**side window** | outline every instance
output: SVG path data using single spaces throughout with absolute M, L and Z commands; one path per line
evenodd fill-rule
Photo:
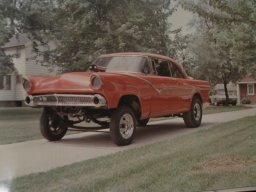
M 176 64 L 172 63 L 170 63 L 171 75 L 172 77 L 177 78 L 184 78 L 184 77 L 182 73 L 178 67 L 177 68 Z
M 144 63 L 143 70 L 142 68 L 142 73 L 147 74 L 152 74 L 152 72 L 150 62 L 147 58 Z
M 158 75 L 159 76 L 163 76 L 170 77 L 171 75 L 169 66 L 168 61 L 164 60 L 156 59 L 154 59 L 154 67 Z
M 150 59 L 152 64 L 153 70 L 153 74 L 157 75 L 156 64 L 157 66 L 157 60 L 156 60 L 152 58 Z

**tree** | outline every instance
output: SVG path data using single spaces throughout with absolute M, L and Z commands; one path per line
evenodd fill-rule
M 33 41 L 34 49 L 38 56 L 44 58 L 42 64 L 51 65 L 56 65 L 65 71 L 70 71 L 85 70 L 94 58 L 100 54 L 105 53 L 124 51 L 152 51 L 168 55 L 169 52 L 168 45 L 170 41 L 169 34 L 169 26 L 167 19 L 175 9 L 175 4 L 171 5 L 171 0 L 165 0 L 160 1 L 152 0 L 123 0 L 122 2 L 119 0 L 77 0 L 73 1 L 67 0 L 46 0 L 42 1 L 28 0 L 16 0 L 8 9 L 16 9 L 14 16 L 11 20 L 16 21 L 16 30 L 28 33 Z M 54 49 L 49 49 L 48 45 L 51 41 L 55 43 Z
M 198 64 L 198 75 L 209 79 L 214 84 L 221 81 L 224 84 L 226 97 L 226 101 L 228 101 L 229 97 L 227 89 L 227 84 L 231 81 L 235 82 L 245 75 L 246 69 L 255 69 L 256 33 L 255 35 L 256 7 L 255 1 L 251 0 L 246 1 L 238 0 L 237 1 L 225 0 L 219 1 L 215 0 L 197 1 L 181 0 L 184 7 L 185 8 L 196 13 L 200 16 L 199 22 L 197 25 L 197 31 L 193 41 L 193 45 L 191 45 L 191 50 L 196 56 Z
M 212 85 L 219 83 L 223 83 L 225 91 L 227 102 L 229 98 L 227 89 L 227 85 L 230 81 L 235 82 L 245 75 L 245 68 L 238 65 L 230 59 L 230 51 L 229 46 L 223 43 L 222 39 L 217 39 L 217 37 L 209 34 L 209 32 L 203 31 L 197 31 L 197 35 L 194 35 L 193 40 L 189 46 L 190 51 L 195 55 L 197 66 L 194 70 L 194 74 L 197 75 L 197 78 L 207 79 Z M 225 38 L 225 36 L 221 34 L 221 38 Z
M 200 1 L 181 0 L 184 7 L 189 10 L 197 13 L 204 21 L 206 27 L 217 26 L 220 32 L 224 30 L 228 31 L 229 35 L 226 40 L 228 44 L 233 43 L 230 47 L 230 56 L 233 61 L 241 65 L 247 64 L 246 68 L 247 67 L 255 69 L 255 65 L 254 67 L 256 57 L 255 53 L 256 49 L 256 32 L 255 34 L 256 26 L 256 0 L 235 0 L 237 1 L 231 0 L 198 0 Z
M 13 63 L 12 62 L 11 57 L 5 55 L 4 51 L 1 48 L 5 42 L 7 42 L 13 33 L 13 29 L 9 23 L 8 25 L 8 19 L 5 14 L 3 7 L 3 6 L 8 4 L 6 3 L 8 2 L 0 1 L 0 75 L 3 75 L 11 73 L 14 69 Z

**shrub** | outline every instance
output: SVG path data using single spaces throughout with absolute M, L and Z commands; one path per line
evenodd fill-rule
M 244 104 L 251 104 L 251 100 L 249 98 L 245 97 L 243 99 L 242 97 L 241 103 Z

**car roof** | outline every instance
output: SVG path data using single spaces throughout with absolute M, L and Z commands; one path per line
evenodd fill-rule
M 104 54 L 99 57 L 104 57 L 119 56 L 148 56 L 157 58 L 162 59 L 169 60 L 177 64 L 175 60 L 169 57 L 158 54 L 147 52 L 117 52 L 119 53 Z
M 176 64 L 182 72 L 185 77 L 187 78 L 188 76 L 183 68 L 181 64 L 178 63 L 173 59 L 169 57 L 154 53 L 146 52 L 119 52 L 115 53 L 105 54 L 99 56 L 99 58 L 104 57 L 122 56 L 147 56 L 160 59 L 167 60 L 168 60 Z

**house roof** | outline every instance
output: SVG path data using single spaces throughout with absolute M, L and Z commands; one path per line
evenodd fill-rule
M 256 79 L 251 75 L 249 75 L 247 76 L 237 83 L 239 84 L 243 84 L 252 83 L 256 83 Z
M 9 38 L 9 42 L 5 43 L 2 47 L 2 48 L 6 49 L 4 48 L 9 48 L 14 47 L 23 46 L 29 41 L 30 41 L 26 34 L 18 34 L 14 35 L 10 40 Z

